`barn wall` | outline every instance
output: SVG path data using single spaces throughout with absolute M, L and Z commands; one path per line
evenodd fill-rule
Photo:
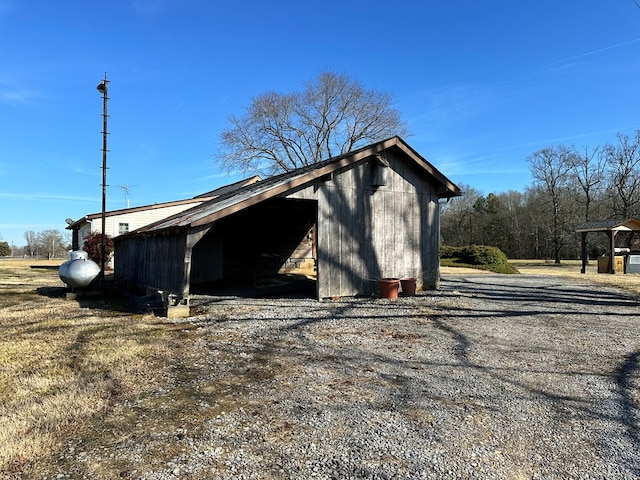
M 299 236 L 301 232 L 298 230 L 298 238 L 299 242 L 295 248 L 280 269 L 278 273 L 292 273 L 299 272 L 299 269 L 303 268 L 312 268 L 315 264 L 315 252 L 313 242 L 315 223 L 314 225 L 307 229 L 306 234 L 302 237 Z
M 213 235 L 205 235 L 203 239 L 198 242 L 193 249 L 191 267 L 191 284 L 205 283 L 222 279 L 223 277 L 223 243 L 221 238 Z
M 440 275 L 440 261 L 439 257 L 440 237 L 440 208 L 439 199 L 435 194 L 425 194 L 421 196 L 422 208 L 421 207 L 423 221 L 421 224 L 421 250 L 422 252 L 421 263 L 415 263 L 421 265 L 421 272 L 417 272 L 415 276 L 422 279 L 422 287 L 425 289 L 436 289 L 439 287 Z
M 410 276 L 418 279 L 418 286 L 425 288 L 436 288 L 439 276 L 439 263 L 438 252 L 439 242 L 438 199 L 433 185 L 400 157 L 393 155 L 391 151 L 386 151 L 385 155 L 390 164 L 386 171 L 386 184 L 375 188 L 371 184 L 373 159 L 336 173 L 332 177 L 291 195 L 301 198 L 316 198 L 318 202 L 318 298 L 364 294 L 377 294 L 377 278 Z
M 186 244 L 186 231 L 176 231 L 157 235 L 133 235 L 116 239 L 115 246 L 115 257 L 114 276 L 117 281 L 131 287 L 145 287 L 177 293 L 181 293 L 184 285 L 184 264 Z

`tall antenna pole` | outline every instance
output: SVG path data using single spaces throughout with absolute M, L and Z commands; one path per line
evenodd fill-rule
M 125 197 L 125 205 L 127 209 L 130 208 L 129 197 L 130 189 L 138 185 L 119 185 L 119 187 L 123 190 Z
M 101 248 L 101 284 L 104 285 L 105 275 L 106 251 L 106 193 L 107 151 L 107 137 L 108 133 L 107 128 L 107 120 L 108 116 L 107 112 L 108 90 L 108 83 L 106 71 L 104 78 L 97 87 L 97 89 L 103 96 L 103 128 L 102 132 L 103 136 L 102 155 L 102 210 L 101 219 L 102 223 Z

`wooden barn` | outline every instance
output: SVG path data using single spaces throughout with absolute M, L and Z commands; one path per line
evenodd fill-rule
M 398 136 L 343 155 L 251 184 L 115 239 L 115 279 L 126 286 L 161 292 L 174 316 L 188 315 L 189 295 L 197 285 L 221 285 L 225 282 L 251 282 L 286 271 L 288 265 L 309 257 L 315 261 L 316 275 L 315 291 L 318 299 L 347 296 L 377 294 L 379 278 L 409 276 L 417 279 L 419 289 L 436 289 L 439 281 L 439 201 L 461 194 L 460 189 Z

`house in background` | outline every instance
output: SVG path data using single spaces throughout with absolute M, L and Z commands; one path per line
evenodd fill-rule
M 114 238 L 162 219 L 173 215 L 239 188 L 259 181 L 261 177 L 255 176 L 216 189 L 189 199 L 154 204 L 105 212 L 105 229 L 107 235 Z M 102 230 L 102 213 L 93 213 L 74 221 L 69 219 L 66 229 L 72 231 L 72 250 L 79 250 L 83 248 L 85 239 L 91 234 Z
M 242 281 L 253 282 L 257 276 L 278 275 L 302 247 L 310 242 L 316 265 L 316 295 L 318 299 L 347 296 L 377 294 L 379 277 L 416 277 L 418 288 L 436 289 L 439 282 L 439 202 L 460 195 L 460 189 L 398 136 L 334 158 L 260 181 L 231 191 L 177 214 L 115 238 L 115 280 L 126 286 L 140 290 L 161 292 L 167 304 L 168 316 L 189 315 L 189 297 L 192 287 Z

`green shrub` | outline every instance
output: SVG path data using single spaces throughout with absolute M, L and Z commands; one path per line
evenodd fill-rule
M 441 266 L 468 267 L 492 271 L 496 273 L 509 274 L 520 273 L 513 266 L 509 264 L 506 256 L 498 247 L 475 245 L 460 247 L 442 246 L 440 250 Z

